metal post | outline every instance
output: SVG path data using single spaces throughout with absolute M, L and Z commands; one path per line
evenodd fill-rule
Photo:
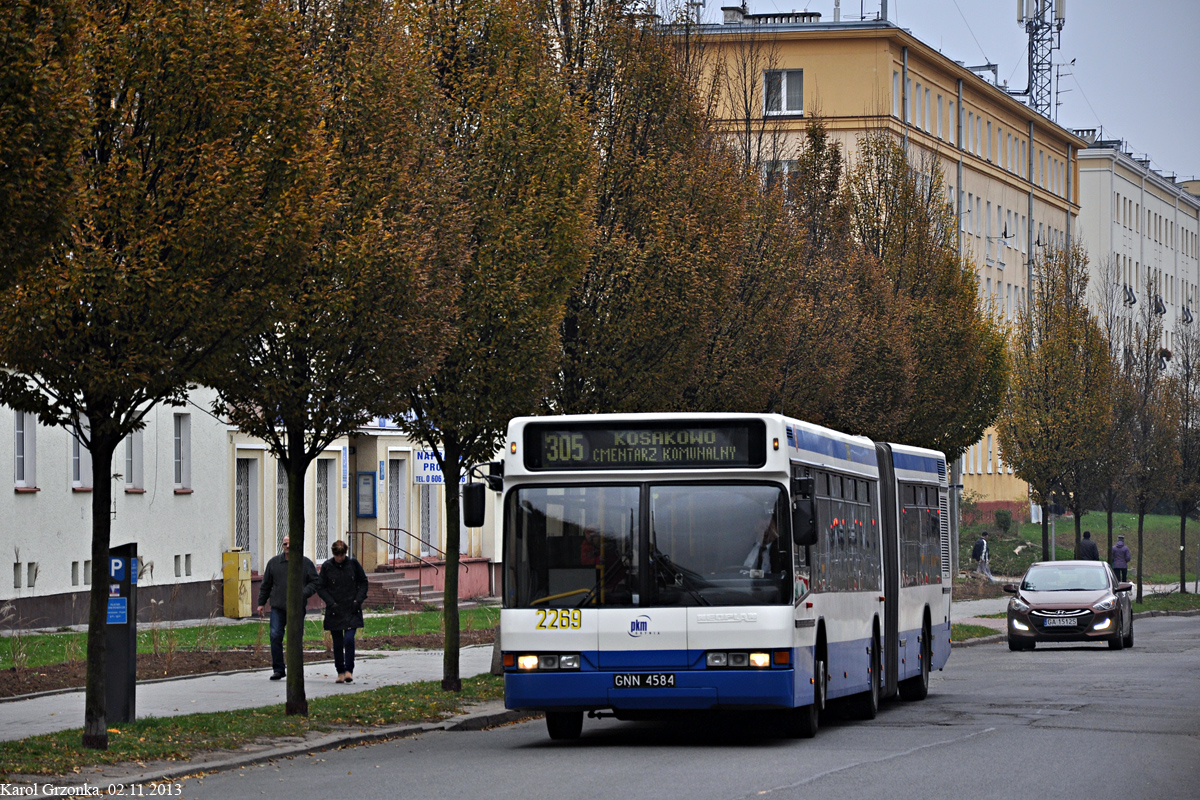
M 1050 514 L 1050 549 L 1049 553 L 1051 561 L 1056 561 L 1055 524 L 1057 517 L 1055 514 Z

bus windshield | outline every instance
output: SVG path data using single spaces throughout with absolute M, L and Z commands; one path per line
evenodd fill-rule
M 777 484 L 705 484 L 524 487 L 509 493 L 505 517 L 506 571 L 505 605 L 513 607 L 652 606 L 719 606 L 791 603 L 790 550 L 785 519 L 786 495 Z M 647 552 L 650 562 L 643 568 L 641 560 Z

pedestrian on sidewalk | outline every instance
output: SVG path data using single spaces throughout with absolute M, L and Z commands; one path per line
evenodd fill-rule
M 273 672 L 269 680 L 279 680 L 285 677 L 284 639 L 287 617 L 288 554 L 290 538 L 285 536 L 282 541 L 282 552 L 269 560 L 264 570 L 258 601 L 258 613 L 265 616 L 268 600 L 270 604 L 270 623 L 269 634 Z M 304 556 L 303 561 L 302 617 L 305 603 L 316 592 L 318 576 L 315 566 L 311 560 Z
M 331 633 L 335 665 L 338 676 L 335 683 L 353 683 L 356 630 L 364 627 L 362 607 L 368 593 L 368 579 L 360 563 L 348 555 L 348 545 L 339 539 L 331 547 L 333 558 L 325 561 L 320 570 L 317 592 L 326 604 L 323 628 Z
M 1086 560 L 1101 561 L 1098 548 L 1095 542 L 1091 540 L 1091 535 L 1090 531 L 1084 531 L 1082 541 L 1080 542 L 1078 559 Z
M 985 577 L 991 582 L 993 578 L 990 568 L 989 560 L 988 541 L 989 532 L 984 530 L 975 544 L 972 551 L 972 558 L 976 563 L 975 571 Z
M 1117 543 L 1113 547 L 1111 553 L 1111 565 L 1116 577 L 1119 582 L 1127 582 L 1127 577 L 1128 565 L 1131 560 L 1132 555 L 1124 540 L 1124 535 L 1119 535 Z

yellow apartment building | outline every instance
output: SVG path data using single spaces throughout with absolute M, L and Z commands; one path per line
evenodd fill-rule
M 1001 87 L 914 37 L 912 33 L 885 20 L 823 22 L 818 12 L 751 14 L 744 6 L 723 8 L 724 23 L 694 26 L 710 70 L 720 79 L 719 108 L 734 137 L 755 138 L 760 152 L 769 152 L 768 169 L 784 174 L 810 117 L 819 116 L 852 161 L 862 133 L 882 129 L 904 141 L 915 159 L 932 158 L 940 162 L 949 186 L 947 200 L 957 215 L 960 251 L 976 269 L 982 300 L 1003 320 L 1011 323 L 1026 300 L 1034 255 L 1046 245 L 1065 246 L 1071 239 L 1078 214 L 1078 151 L 1088 143 L 1022 104 Z M 1028 519 L 1028 488 L 1003 460 L 994 429 L 989 429 L 955 466 L 965 491 L 977 494 L 983 509 L 1007 507 Z

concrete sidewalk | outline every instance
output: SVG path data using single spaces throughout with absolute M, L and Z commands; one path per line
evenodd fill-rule
M 168 717 L 186 714 L 234 710 L 284 703 L 287 681 L 269 681 L 270 668 L 230 674 L 212 674 L 138 684 L 136 703 L 138 717 Z M 308 699 L 363 691 L 389 685 L 442 679 L 443 651 L 361 651 L 357 654 L 353 684 L 335 684 L 336 674 L 332 662 L 309 663 L 305 668 L 305 691 Z M 0 703 L 0 740 L 12 740 L 83 726 L 84 691 L 74 691 Z M 460 653 L 460 674 L 464 678 L 488 672 L 491 664 L 492 645 L 463 647 Z

